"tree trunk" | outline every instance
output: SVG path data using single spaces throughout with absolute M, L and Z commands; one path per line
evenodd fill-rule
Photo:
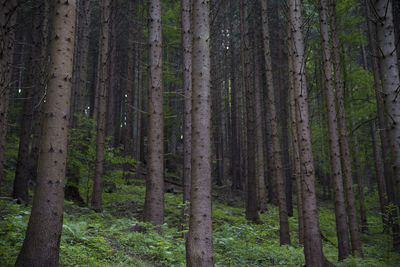
M 28 54 L 26 72 L 25 70 L 23 81 L 23 108 L 20 121 L 21 127 L 20 126 L 18 156 L 14 181 L 13 188 L 13 198 L 25 203 L 29 202 L 28 186 L 28 182 L 30 178 L 29 167 L 29 151 L 30 139 L 33 115 L 33 110 L 34 86 L 33 84 L 35 67 L 33 61 L 35 45 L 33 44 L 29 47 L 25 46 L 23 50 Z M 29 37 L 25 39 L 27 43 L 33 43 L 33 37 Z M 32 18 L 32 25 L 35 25 L 35 18 Z M 34 33 L 35 26 L 31 29 Z
M 333 178 L 336 224 L 338 241 L 339 255 L 339 260 L 342 260 L 348 257 L 350 253 L 350 248 L 346 218 L 345 202 L 343 186 L 343 181 L 341 163 L 341 157 L 336 112 L 334 91 L 333 84 L 331 64 L 332 63 L 329 42 L 329 37 L 327 15 L 327 0 L 320 0 L 320 26 L 324 67 L 325 83 L 325 87 L 326 93 L 325 93 L 327 109 L 330 151 L 331 167 Z
M 125 147 L 124 149 L 127 156 L 133 155 L 134 150 L 133 143 L 134 106 L 135 74 L 135 55 L 136 51 L 135 46 L 135 30 L 136 26 L 135 23 L 135 19 L 131 17 L 129 20 L 129 24 L 128 49 L 127 71 L 126 92 L 126 128 L 124 142 L 125 140 Z M 131 0 L 129 3 L 129 14 L 135 14 L 135 1 Z
M 304 244 L 304 225 L 303 210 L 302 189 L 301 182 L 302 184 L 301 169 L 301 156 L 299 148 L 299 143 L 297 133 L 296 109 L 295 94 L 294 80 L 293 57 L 293 39 L 292 39 L 290 27 L 287 27 L 287 37 L 288 53 L 289 85 L 289 101 L 290 121 L 292 142 L 294 169 L 294 174 L 296 181 L 296 190 L 297 204 L 299 232 L 298 236 L 300 244 Z
M 149 65 L 150 71 L 149 86 L 148 109 L 148 130 L 147 134 L 148 140 L 146 190 L 145 204 L 144 209 L 143 220 L 161 226 L 164 222 L 164 187 L 163 148 L 163 107 L 162 84 L 162 48 L 161 19 L 161 4 L 160 0 L 151 0 L 149 4 Z
M 382 217 L 382 221 L 384 225 L 385 229 L 386 228 L 388 223 L 386 217 L 386 208 L 387 204 L 386 191 L 385 192 L 386 187 L 384 177 L 384 172 L 382 168 L 382 160 L 381 155 L 379 150 L 379 146 L 376 126 L 374 120 L 371 120 L 370 124 L 373 148 L 374 158 L 375 168 L 377 180 L 379 198 L 380 206 Z
M 254 68 L 254 82 L 255 100 L 256 140 L 256 173 L 257 187 L 258 207 L 259 211 L 263 213 L 267 211 L 267 207 L 266 190 L 264 172 L 264 159 L 263 120 L 264 118 L 262 110 L 262 99 L 261 94 L 263 85 L 262 74 L 262 53 L 260 45 L 262 45 L 260 29 L 256 26 L 256 19 L 253 19 L 253 29 L 255 30 L 253 46 L 254 51 L 255 63 L 253 64 Z
M 347 137 L 347 129 L 346 124 L 343 88 L 341 62 L 339 48 L 339 39 L 337 35 L 336 16 L 336 7 L 335 0 L 329 0 L 330 23 L 332 43 L 333 60 L 335 79 L 336 90 L 337 108 L 337 117 L 340 137 L 339 138 L 340 143 L 341 161 L 345 187 L 345 191 L 347 202 L 348 221 L 351 240 L 351 246 L 354 256 L 363 257 L 360 237 L 357 216 L 357 210 L 353 186 L 353 182 L 349 147 Z
M 293 61 L 294 81 L 296 105 L 297 108 L 296 113 L 297 129 L 298 133 L 299 147 L 301 153 L 302 187 L 304 226 L 304 249 L 307 266 L 319 267 L 332 266 L 326 259 L 323 253 L 322 248 L 321 234 L 319 226 L 317 205 L 315 187 L 315 179 L 310 127 L 308 106 L 307 101 L 307 85 L 305 71 L 304 39 L 302 30 L 303 24 L 301 3 L 296 0 L 288 0 L 289 20 L 288 27 L 291 27 L 291 34 L 293 42 Z
M 211 120 L 210 77 L 210 46 L 209 1 L 193 0 L 192 11 L 193 48 L 192 53 L 192 80 L 193 84 L 192 103 L 192 113 L 191 174 L 191 192 L 190 196 L 191 204 L 190 211 L 189 230 L 186 248 L 187 267 L 207 267 L 214 266 L 213 259 L 211 207 L 212 209 L 211 198 Z
M 284 46 L 280 45 L 278 47 L 278 74 L 279 106 L 280 104 L 279 113 L 279 117 L 281 129 L 282 157 L 282 164 L 285 182 L 285 189 L 287 208 L 288 216 L 291 217 L 293 216 L 293 203 L 292 199 L 293 191 L 291 169 L 291 164 L 289 154 L 288 122 L 288 93 L 287 84 L 285 80 L 285 75 L 286 71 L 285 67 Z M 278 25 L 279 26 L 278 33 L 278 40 L 279 44 L 284 43 L 283 32 L 285 28 L 281 20 L 281 7 L 279 3 L 276 8 L 276 13 Z
M 396 49 L 392 11 L 392 1 L 378 0 L 375 3 L 375 8 L 377 19 L 376 28 L 379 51 L 378 53 L 379 57 L 382 86 L 384 94 L 384 103 L 386 111 L 388 112 L 387 127 L 389 135 L 389 141 L 391 149 L 391 157 L 393 169 L 394 179 L 396 183 L 397 192 L 400 193 L 400 98 L 398 98 L 398 92 L 400 83 Z M 395 250 L 400 250 L 400 236 L 399 231 L 395 230 L 393 232 L 393 240 Z M 397 194 L 397 199 L 395 199 L 395 203 L 399 206 L 400 198 Z
M 105 139 L 106 135 L 107 101 L 108 97 L 109 75 L 110 53 L 110 29 L 111 7 L 111 0 L 102 0 L 101 36 L 99 49 L 100 57 L 99 55 L 98 78 L 98 85 L 96 97 L 98 105 L 97 112 L 97 126 L 96 149 L 96 163 L 92 199 L 92 208 L 98 212 L 102 211 L 102 184 L 104 167 Z
M 33 201 L 32 209 L 24 242 L 20 253 L 14 266 L 59 266 L 59 251 L 63 218 L 64 184 L 66 168 L 67 146 L 67 132 L 70 113 L 71 84 L 73 65 L 74 37 L 76 9 L 76 1 L 69 1 L 67 6 L 64 2 L 56 2 L 50 51 L 49 79 L 45 109 L 42 140 L 41 144 L 37 184 Z
M 285 188 L 285 178 L 282 166 L 282 154 L 280 142 L 278 134 L 277 116 L 276 111 L 275 94 L 273 81 L 272 64 L 270 50 L 270 40 L 266 1 L 262 1 L 262 21 L 263 39 L 264 49 L 265 71 L 267 87 L 267 103 L 270 122 L 271 130 L 271 135 L 273 146 L 273 158 L 274 170 L 276 181 L 279 208 L 280 226 L 280 244 L 285 245 L 290 244 L 289 224 L 288 219 Z
M 50 6 L 50 4 L 48 1 L 43 1 L 44 6 L 43 9 L 43 14 L 40 37 L 41 38 L 40 43 L 37 44 L 40 55 L 40 62 L 39 71 L 37 79 L 36 84 L 37 89 L 35 94 L 34 115 L 33 114 L 34 122 L 33 136 L 30 155 L 30 172 L 32 180 L 36 181 L 38 163 L 40 140 L 42 132 L 43 108 L 44 104 L 45 92 L 45 88 L 47 81 L 48 57 L 49 35 Z
M 254 89 L 250 87 L 250 67 L 249 38 L 248 33 L 249 29 L 248 22 L 248 10 L 247 1 L 241 0 L 241 12 L 240 16 L 241 18 L 242 58 L 243 74 L 245 95 L 246 117 L 246 127 L 245 127 L 247 136 L 246 140 L 247 146 L 247 162 L 246 189 L 247 193 L 246 198 L 246 219 L 255 222 L 259 222 L 260 220 L 257 209 L 256 169 L 254 158 L 256 154 L 256 145 L 254 137 L 255 135 L 255 111 L 254 104 L 255 98 L 254 93 Z
M 184 146 L 183 171 L 183 202 L 185 203 L 190 201 L 191 180 L 191 128 L 192 127 L 191 120 L 191 113 L 192 81 L 191 77 L 192 71 L 192 63 L 191 59 L 192 47 L 191 22 L 190 24 L 191 8 L 191 0 L 181 0 L 181 4 L 182 12 L 181 16 L 182 22 L 182 29 L 183 63 L 183 79 L 184 101 L 184 132 L 183 130 Z M 189 211 L 184 209 L 183 214 L 185 222 Z
M 0 183 L 2 182 L 4 161 L 4 155 L 6 148 L 6 139 L 8 124 L 8 114 L 9 98 L 12 69 L 14 45 L 14 25 L 16 22 L 16 16 L 17 0 L 1 0 L 0 3 L 1 8 L 0 15 Z

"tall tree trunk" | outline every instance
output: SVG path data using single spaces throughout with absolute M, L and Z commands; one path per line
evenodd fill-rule
M 150 71 L 149 86 L 148 109 L 148 129 L 147 133 L 148 141 L 147 164 L 146 193 L 143 219 L 156 225 L 160 225 L 164 223 L 164 184 L 163 151 L 163 107 L 162 84 L 162 53 L 161 14 L 161 4 L 160 0 L 151 0 L 149 4 L 149 65 Z
M 333 178 L 336 224 L 338 241 L 339 255 L 339 260 L 342 260 L 348 257 L 350 253 L 350 247 L 348 235 L 348 231 L 346 217 L 345 200 L 344 196 L 342 170 L 341 165 L 341 157 L 336 112 L 334 91 L 333 84 L 331 62 L 332 64 L 329 41 L 328 23 L 327 18 L 327 0 L 320 0 L 320 13 L 319 11 L 320 19 L 320 26 L 324 67 L 326 98 L 328 121 L 328 126 L 330 150 L 331 166 Z
M 59 266 L 59 251 L 63 218 L 64 184 L 66 168 L 67 146 L 67 132 L 70 113 L 71 83 L 72 76 L 76 9 L 76 1 L 69 1 L 67 6 L 64 2 L 56 2 L 50 50 L 49 80 L 45 108 L 45 113 L 37 182 L 32 209 L 24 242 L 20 253 L 14 266 Z
M 260 30 L 256 24 L 256 19 L 253 19 L 253 29 L 255 30 L 254 37 L 254 51 L 255 63 L 253 64 L 254 68 L 254 80 L 255 100 L 256 140 L 256 173 L 257 187 L 258 207 L 259 211 L 263 213 L 267 211 L 267 207 L 266 190 L 264 172 L 264 147 L 263 120 L 264 118 L 262 110 L 262 99 L 261 94 L 263 85 L 262 74 L 262 50 L 259 45 L 262 45 L 261 34 Z
M 315 178 L 311 139 L 308 105 L 307 102 L 307 85 L 305 71 L 304 39 L 302 29 L 303 25 L 301 2 L 296 0 L 288 0 L 289 20 L 288 27 L 290 27 L 293 44 L 293 65 L 294 81 L 296 105 L 296 116 L 299 146 L 301 152 L 302 188 L 304 227 L 304 250 L 307 266 L 319 267 L 332 266 L 332 264 L 328 262 L 323 254 L 321 236 L 319 225 L 315 186 Z
M 382 160 L 381 155 L 379 150 L 379 146 L 377 132 L 376 125 L 374 120 L 371 120 L 370 124 L 372 140 L 374 157 L 375 168 L 377 180 L 379 198 L 380 206 L 382 217 L 382 221 L 385 226 L 383 227 L 387 228 L 387 224 L 388 224 L 386 217 L 386 205 L 387 207 L 386 189 L 384 177 L 384 172 L 382 168 Z
M 346 124 L 343 88 L 341 64 L 339 45 L 339 39 L 337 35 L 336 16 L 336 7 L 335 0 L 329 0 L 329 8 L 332 49 L 335 79 L 337 106 L 337 116 L 339 131 L 339 136 L 342 168 L 345 187 L 345 191 L 347 202 L 347 211 L 351 242 L 351 247 L 354 255 L 356 252 L 358 257 L 363 257 L 357 217 L 357 213 L 356 204 L 353 186 L 353 182 L 349 147 L 347 137 L 347 129 Z
M 254 90 L 250 85 L 250 67 L 249 38 L 248 34 L 249 30 L 248 21 L 248 8 L 247 1 L 241 0 L 241 18 L 242 54 L 242 59 L 243 73 L 245 96 L 246 116 L 247 122 L 246 128 L 247 139 L 246 137 L 247 149 L 247 162 L 246 189 L 247 193 L 246 198 L 246 219 L 251 221 L 258 222 L 260 221 L 257 209 L 256 169 L 254 158 L 256 154 L 256 145 L 254 137 L 255 135 L 255 115 L 254 100 L 255 102 Z
M 10 84 L 11 80 L 14 45 L 14 25 L 16 22 L 16 16 L 17 0 L 1 0 L 0 3 L 1 8 L 0 15 L 0 182 L 1 184 L 4 164 L 4 155 L 6 148 L 6 139 L 8 124 L 8 110 L 9 102 Z
M 109 79 L 110 53 L 110 29 L 111 7 L 111 0 L 102 0 L 101 34 L 99 50 L 98 81 L 98 86 L 96 96 L 98 104 L 97 113 L 97 126 L 96 149 L 96 163 L 92 199 L 92 208 L 98 212 L 102 211 L 102 184 L 104 168 L 105 139 L 106 135 L 107 106 Z
M 262 19 L 263 41 L 264 49 L 265 71 L 267 87 L 267 101 L 271 130 L 271 135 L 273 146 L 273 158 L 274 170 L 276 181 L 278 199 L 280 223 L 280 244 L 283 245 L 290 244 L 290 235 L 286 201 L 285 178 L 282 166 L 282 154 L 280 142 L 278 134 L 277 116 L 276 112 L 275 91 L 273 81 L 272 64 L 270 50 L 270 40 L 266 1 L 262 1 Z
M 298 236 L 300 244 L 304 244 L 304 228 L 303 207 L 302 192 L 301 163 L 301 156 L 299 148 L 299 143 L 297 133 L 296 106 L 295 98 L 294 75 L 295 75 L 293 67 L 293 39 L 292 39 L 290 27 L 287 27 L 287 40 L 288 50 L 289 88 L 289 101 L 290 121 L 291 131 L 292 145 L 294 168 L 294 174 L 296 182 L 296 190 L 297 204 L 299 232 Z
M 191 104 L 192 90 L 192 80 L 191 76 L 192 72 L 192 62 L 191 58 L 192 48 L 192 41 L 190 17 L 191 15 L 191 0 L 181 0 L 181 4 L 182 12 L 181 16 L 182 22 L 182 35 L 183 57 L 183 79 L 184 101 L 184 132 L 183 130 L 184 146 L 183 171 L 183 202 L 190 202 L 191 178 L 191 132 L 192 128 L 191 119 L 191 112 L 192 108 Z M 183 214 L 185 222 L 189 210 L 184 210 Z
M 378 53 L 379 57 L 382 86 L 384 94 L 384 103 L 387 113 L 388 111 L 387 127 L 389 135 L 389 141 L 391 149 L 391 155 L 394 178 L 396 185 L 397 192 L 400 193 L 400 99 L 398 96 L 399 84 L 400 84 L 398 63 L 396 49 L 392 11 L 392 1 L 376 0 L 375 2 L 375 6 L 377 21 L 376 25 L 377 39 L 379 49 Z M 393 245 L 396 250 L 400 250 L 400 236 L 399 231 L 393 231 Z M 400 203 L 400 196 L 397 194 L 397 198 L 395 202 L 398 206 Z
M 209 1 L 193 0 L 192 11 L 193 49 L 192 52 L 192 80 L 193 84 L 192 103 L 192 112 L 191 175 L 191 191 L 190 196 L 191 204 L 190 211 L 189 230 L 186 248 L 187 267 L 207 267 L 214 266 L 213 259 L 211 207 L 212 209 L 211 198 L 211 120 L 210 77 L 210 33 L 209 14 L 210 12 Z
M 33 36 L 29 36 L 25 41 L 30 44 L 30 48 L 25 46 L 24 50 L 28 55 L 26 72 L 25 70 L 23 81 L 23 108 L 20 121 L 19 145 L 17 162 L 13 188 L 13 198 L 26 203 L 29 201 L 28 186 L 28 182 L 30 178 L 29 167 L 29 151 L 30 139 L 32 125 L 34 89 L 35 89 L 33 84 L 35 72 L 34 60 L 35 44 L 33 44 Z M 36 18 L 32 18 L 32 33 L 35 33 L 35 26 Z
M 391 167 L 390 156 L 390 149 L 389 138 L 387 137 L 388 131 L 386 125 L 386 120 L 384 112 L 385 112 L 382 101 L 381 82 L 380 71 L 378 59 L 378 50 L 375 35 L 375 26 L 373 22 L 370 18 L 372 15 L 370 8 L 370 3 L 366 0 L 365 4 L 367 12 L 366 12 L 368 31 L 369 44 L 370 44 L 372 56 L 371 58 L 372 62 L 372 69 L 374 80 L 374 87 L 376 99 L 378 120 L 378 125 L 380 130 L 379 133 L 380 137 L 382 158 L 384 170 L 385 185 L 384 191 L 387 197 L 387 202 L 386 204 L 395 202 L 394 189 Z M 388 218 L 390 225 L 391 223 L 394 235 L 400 232 L 399 225 L 395 223 L 393 225 L 393 218 L 397 216 L 395 211 L 391 215 L 390 213 Z
M 286 71 L 285 67 L 284 46 L 280 45 L 278 47 L 278 77 L 279 103 L 280 107 L 278 113 L 279 111 L 279 117 L 281 129 L 282 157 L 282 164 L 285 182 L 285 189 L 287 208 L 288 216 L 293 217 L 293 203 L 292 199 L 293 191 L 290 159 L 289 154 L 289 149 L 288 126 L 288 93 L 287 84 L 285 81 L 285 75 Z M 278 32 L 278 40 L 279 44 L 285 41 L 283 36 L 284 32 L 284 26 L 282 22 L 280 13 L 281 7 L 280 2 L 276 8 L 277 23 L 279 27 Z
M 135 156 L 136 160 L 141 161 L 142 159 L 141 154 L 142 156 L 142 146 L 143 146 L 142 142 L 143 138 L 142 133 L 143 129 L 142 128 L 142 120 L 143 116 L 142 111 L 142 103 L 143 101 L 142 96 L 144 88 L 143 87 L 143 71 L 141 63 L 142 59 L 142 28 L 143 27 L 139 26 L 138 33 L 138 40 L 136 50 L 137 56 L 137 76 L 138 74 L 137 81 L 137 96 L 136 100 L 137 114 L 136 129 L 135 152 Z M 139 25 L 143 23 L 144 8 L 142 7 L 140 11 L 139 21 Z M 142 0 L 139 0 L 139 7 L 143 3 Z
M 135 55 L 136 51 L 135 46 L 135 27 L 136 29 L 135 21 L 135 17 L 132 17 L 129 20 L 129 28 L 128 43 L 128 53 L 127 70 L 126 93 L 126 102 L 125 106 L 126 114 L 126 128 L 124 142 L 124 151 L 126 156 L 132 156 L 134 152 L 134 144 L 133 140 L 134 136 L 133 134 L 134 124 L 134 107 L 135 73 L 135 69 L 136 59 Z M 129 0 L 129 13 L 132 16 L 135 14 L 135 0 Z
M 50 4 L 48 1 L 47 1 L 43 1 L 43 14 L 41 28 L 40 39 L 41 37 L 40 43 L 37 44 L 40 55 L 39 71 L 35 87 L 37 88 L 35 95 L 36 98 L 34 104 L 34 114 L 33 116 L 34 120 L 33 135 L 30 156 L 30 171 L 32 180 L 36 181 L 38 163 L 40 140 L 42 132 L 43 108 L 44 104 L 45 92 L 45 86 L 47 82 L 48 57 L 49 37 Z

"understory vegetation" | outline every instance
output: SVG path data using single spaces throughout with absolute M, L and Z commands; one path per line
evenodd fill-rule
M 149 224 L 141 222 L 141 216 L 144 199 L 145 189 L 138 179 L 134 185 L 126 185 L 126 180 L 115 178 L 116 190 L 111 193 L 103 193 L 104 213 L 97 213 L 86 207 L 81 207 L 69 201 L 65 201 L 63 231 L 61 242 L 60 265 L 65 266 L 185 266 L 185 250 L 184 237 L 186 227 L 180 223 L 183 205 L 181 194 L 165 193 L 165 222 L 160 231 Z M 216 266 L 264 266 L 279 265 L 304 266 L 303 248 L 298 244 L 296 215 L 289 220 L 291 232 L 292 246 L 279 246 L 279 216 L 277 207 L 269 206 L 266 214 L 261 214 L 262 224 L 252 224 L 247 222 L 244 215 L 243 201 L 239 197 L 230 195 L 225 199 L 231 199 L 227 204 L 224 198 L 213 199 L 213 227 L 214 257 Z M 361 234 L 365 259 L 350 257 L 343 262 L 337 263 L 337 244 L 334 213 L 332 213 L 332 203 L 321 202 L 319 215 L 324 244 L 324 252 L 327 258 L 338 266 L 396 266 L 400 261 L 400 254 L 393 252 L 391 236 L 383 233 L 376 192 L 372 192 L 367 197 L 369 233 Z M 31 207 L 14 203 L 8 198 L 0 198 L 0 266 L 13 266 L 23 241 Z M 219 191 L 225 188 L 214 188 Z

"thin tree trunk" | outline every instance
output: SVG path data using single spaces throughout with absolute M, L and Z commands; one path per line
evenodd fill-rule
M 133 141 L 134 135 L 133 136 L 134 118 L 134 107 L 135 73 L 135 59 L 136 59 L 135 55 L 136 51 L 135 46 L 135 27 L 136 29 L 135 21 L 135 17 L 132 17 L 129 20 L 129 24 L 128 28 L 129 32 L 128 39 L 128 59 L 127 63 L 126 100 L 125 108 L 126 112 L 126 128 L 124 140 L 124 151 L 126 156 L 131 156 L 134 152 L 134 145 Z M 135 14 L 135 0 L 129 0 L 129 13 L 132 16 Z
M 263 124 L 262 125 L 263 120 L 262 103 L 261 92 L 263 84 L 262 75 L 262 52 L 260 46 L 262 43 L 261 38 L 261 34 L 259 30 L 256 25 L 256 19 L 253 19 L 253 29 L 255 30 L 254 37 L 254 51 L 255 63 L 253 64 L 254 68 L 254 83 L 255 97 L 256 129 L 256 173 L 257 187 L 258 207 L 259 211 L 263 213 L 267 211 L 267 207 L 266 190 L 264 174 L 264 157 Z
M 147 165 L 146 192 L 143 220 L 161 226 L 164 222 L 164 184 L 163 151 L 163 107 L 162 84 L 162 53 L 161 14 L 161 4 L 160 0 L 151 0 L 149 4 L 149 65 L 150 71 L 149 86 L 148 109 L 148 130 L 147 134 L 148 140 Z
M 181 12 L 182 26 L 182 35 L 183 57 L 183 79 L 184 101 L 184 132 L 183 130 L 184 146 L 183 171 L 183 202 L 185 203 L 190 201 L 191 180 L 191 126 L 192 128 L 191 119 L 191 112 L 192 108 L 191 104 L 192 92 L 192 81 L 191 77 L 192 71 L 192 63 L 191 59 L 192 47 L 192 41 L 190 17 L 191 15 L 191 0 L 181 0 L 182 14 Z M 186 223 L 186 218 L 189 213 L 189 210 L 183 210 L 183 216 Z
M 328 121 L 328 126 L 330 150 L 331 168 L 332 169 L 334 193 L 336 223 L 339 254 L 339 260 L 342 260 L 348 257 L 350 253 L 350 248 L 346 218 L 345 199 L 344 195 L 340 148 L 336 113 L 335 100 L 333 84 L 331 62 L 332 64 L 329 42 L 329 37 L 327 15 L 327 0 L 320 0 L 320 26 L 324 67 L 326 98 Z
M 307 266 L 319 267 L 332 266 L 332 264 L 326 260 L 322 250 L 321 232 L 319 226 L 318 213 L 315 188 L 315 178 L 311 139 L 309 115 L 307 100 L 307 85 L 305 71 L 304 39 L 302 30 L 303 24 L 302 13 L 302 9 L 300 1 L 294 0 L 288 0 L 289 20 L 288 27 L 291 27 L 291 34 L 293 42 L 293 65 L 294 81 L 296 105 L 296 116 L 299 145 L 300 152 L 301 152 L 302 188 L 304 227 L 304 250 Z
M 280 223 L 280 244 L 283 245 L 290 244 L 290 235 L 286 199 L 284 173 L 282 166 L 282 154 L 280 142 L 278 134 L 277 116 L 275 98 L 275 94 L 273 81 L 272 64 L 270 50 L 270 40 L 266 1 L 262 1 L 262 21 L 263 39 L 264 49 L 265 71 L 267 87 L 267 101 L 271 130 L 271 135 L 273 146 L 273 158 L 274 170 L 276 181 L 278 199 Z
M 62 2 L 56 2 L 50 50 L 51 54 L 49 73 L 49 79 L 45 109 L 42 140 L 41 144 L 37 184 L 33 201 L 32 209 L 24 242 L 20 253 L 14 266 L 58 266 L 60 242 L 63 218 L 64 186 L 67 152 L 67 134 L 70 112 L 70 104 L 72 83 L 71 82 L 73 66 L 74 37 L 76 9 L 76 1 L 69 1 L 67 6 Z
M 23 108 L 20 121 L 21 127 L 20 126 L 19 143 L 18 156 L 13 188 L 13 198 L 25 203 L 29 202 L 28 186 L 28 182 L 30 178 L 29 169 L 29 149 L 33 115 L 33 108 L 34 88 L 33 83 L 35 72 L 34 74 L 35 68 L 33 59 L 35 46 L 33 43 L 30 48 L 25 46 L 24 50 L 28 55 L 26 72 L 25 70 L 23 81 Z M 29 36 L 26 41 L 28 43 L 32 43 L 33 39 Z M 32 18 L 32 24 L 35 25 L 36 18 Z M 32 29 L 34 31 L 35 28 L 33 25 Z
M 384 176 L 384 172 L 382 168 L 382 158 L 379 150 L 379 146 L 377 132 L 376 125 L 374 120 L 371 120 L 370 124 L 373 148 L 375 168 L 377 180 L 379 198 L 380 206 L 382 217 L 382 221 L 384 225 L 385 228 L 387 228 L 388 222 L 386 218 L 386 209 L 387 203 L 386 192 L 385 190 L 386 188 Z
M 214 266 L 213 257 L 212 229 L 211 210 L 212 206 L 211 201 L 211 120 L 210 77 L 210 45 L 209 41 L 210 33 L 209 14 L 210 12 L 209 1 L 193 0 L 192 11 L 193 48 L 192 53 L 192 82 L 193 87 L 192 100 L 192 112 L 191 175 L 191 191 L 190 196 L 191 204 L 190 211 L 189 230 L 186 248 L 186 264 L 190 267 L 207 267 Z
M 353 186 L 353 182 L 349 147 L 347 137 L 347 131 L 345 113 L 343 88 L 341 62 L 339 48 L 339 39 L 337 35 L 336 16 L 336 7 L 335 0 L 329 0 L 329 8 L 332 49 L 335 79 L 337 106 L 337 116 L 339 131 L 339 136 L 342 168 L 347 202 L 347 211 L 351 242 L 351 246 L 353 254 L 357 254 L 358 257 L 363 257 L 357 217 L 357 210 Z
M 0 182 L 1 184 L 4 164 L 4 155 L 6 148 L 6 139 L 8 124 L 8 113 L 9 101 L 10 85 L 12 72 L 14 44 L 14 25 L 16 22 L 16 16 L 17 0 L 1 0 L 0 5 L 2 7 L 0 13 Z
M 295 95 L 294 79 L 293 58 L 293 40 L 291 34 L 290 27 L 287 27 L 287 37 L 288 53 L 289 85 L 289 103 L 290 119 L 293 154 L 294 170 L 294 174 L 296 181 L 296 190 L 297 204 L 299 232 L 298 236 L 300 244 L 304 244 L 304 228 L 303 207 L 302 192 L 301 163 L 298 137 L 297 134 L 296 108 Z
M 98 212 L 102 211 L 102 184 L 104 168 L 104 161 L 106 129 L 107 106 L 109 79 L 110 49 L 110 36 L 111 0 L 102 0 L 102 7 L 101 32 L 99 52 L 100 53 L 98 71 L 98 83 L 97 94 L 96 96 L 98 105 L 97 112 L 97 126 L 96 149 L 96 163 L 92 199 L 92 208 Z
M 248 33 L 249 29 L 248 22 L 248 8 L 247 1 L 241 0 L 241 24 L 242 46 L 242 56 L 243 74 L 245 95 L 246 117 L 246 130 L 247 136 L 246 140 L 247 146 L 247 160 L 246 193 L 247 191 L 246 200 L 246 219 L 255 222 L 259 222 L 260 220 L 257 209 L 256 172 L 256 168 L 254 158 L 256 154 L 256 144 L 253 136 L 255 136 L 255 111 L 254 104 L 255 98 L 254 93 L 254 89 L 250 87 L 250 67 L 249 38 Z

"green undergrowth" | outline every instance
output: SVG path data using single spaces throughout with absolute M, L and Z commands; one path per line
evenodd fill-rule
M 65 207 L 60 262 L 62 266 L 184 266 L 185 254 L 184 235 L 187 227 L 182 227 L 180 218 L 182 210 L 181 194 L 165 194 L 165 224 L 159 229 L 140 221 L 145 190 L 143 186 L 125 185 L 120 181 L 116 181 L 117 187 L 114 193 L 104 193 L 104 213 L 96 213 L 89 208 L 79 207 L 71 202 L 65 201 Z M 296 216 L 290 219 L 292 246 L 279 246 L 279 225 L 278 208 L 270 206 L 267 213 L 261 215 L 263 224 L 250 224 L 246 222 L 243 208 L 232 205 L 226 205 L 219 201 L 213 201 L 214 257 L 216 266 L 300 266 L 304 265 L 303 248 L 298 244 Z M 400 260 L 400 255 L 391 251 L 391 236 L 383 234 L 379 214 L 371 211 L 369 215 L 369 233 L 362 236 L 365 259 L 351 257 L 338 264 L 337 259 L 337 243 L 333 210 L 329 203 L 320 208 L 321 231 L 324 238 L 324 252 L 328 259 L 339 266 L 396 266 Z M 16 204 L 4 197 L 0 202 L 0 266 L 13 266 L 23 241 L 31 207 Z M 377 195 L 371 195 L 370 199 L 373 204 Z

